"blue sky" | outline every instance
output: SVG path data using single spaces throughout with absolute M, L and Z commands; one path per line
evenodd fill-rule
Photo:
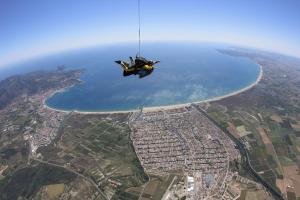
M 141 0 L 142 22 L 142 40 L 147 41 L 182 40 L 224 42 L 233 44 L 259 48 L 300 57 L 300 0 L 294 0 L 173 0 Z M 133 41 L 137 41 L 137 0 L 5 0 L 0 0 L 0 67 L 15 62 L 41 55 L 68 49 L 84 47 L 101 44 Z

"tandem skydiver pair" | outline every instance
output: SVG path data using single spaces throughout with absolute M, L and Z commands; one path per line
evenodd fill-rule
M 130 58 L 130 65 L 128 62 L 122 61 L 121 60 L 115 61 L 118 64 L 120 64 L 124 71 L 123 72 L 123 76 L 135 75 L 139 75 L 139 78 L 142 78 L 151 74 L 155 68 L 154 65 L 160 62 L 161 61 L 156 61 L 148 60 L 142 57 L 138 56 L 134 59 L 132 57 L 128 57 Z

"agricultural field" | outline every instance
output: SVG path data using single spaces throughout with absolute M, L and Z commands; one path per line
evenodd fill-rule
M 270 56 L 262 56 L 254 53 L 244 54 L 242 52 L 232 51 L 227 53 L 234 56 L 244 56 L 254 60 L 262 66 L 263 70 L 263 78 L 254 88 L 238 95 L 227 98 L 219 101 L 203 104 L 202 107 L 207 111 L 209 115 L 230 132 L 234 136 L 240 140 L 249 151 L 250 162 L 255 171 L 275 189 L 281 193 L 284 198 L 300 198 L 300 188 L 298 183 L 300 171 L 300 134 L 299 130 L 300 118 L 300 99 L 297 97 L 300 92 L 300 62 L 293 62 L 287 59 L 277 59 Z M 243 192 L 243 199 L 256 199 L 250 192 L 248 196 Z
M 166 191 L 170 186 L 173 182 L 174 179 L 177 179 L 177 176 L 174 174 L 168 174 L 164 175 L 159 175 L 161 176 L 155 175 L 149 175 L 150 177 L 150 181 L 146 184 L 145 185 L 143 189 L 143 193 L 141 195 L 141 199 L 144 200 L 161 200 L 164 195 L 166 192 Z
M 271 200 L 273 199 L 271 195 L 265 191 L 262 185 L 258 184 L 258 183 L 246 178 L 237 175 L 233 177 L 233 179 L 229 183 L 225 195 L 228 200 L 228 196 L 230 199 L 249 200 L 260 200 L 262 199 L 267 200 Z
M 42 164 L 34 164 L 33 166 L 27 167 L 16 171 L 11 177 L 9 181 L 5 186 L 0 189 L 0 199 L 16 199 L 21 195 L 25 198 L 33 197 L 37 195 L 42 187 L 44 185 L 60 183 L 63 184 L 68 184 L 76 179 L 76 175 L 72 174 L 61 168 L 53 167 Z
M 135 153 L 129 137 L 130 130 L 127 124 L 128 116 L 124 114 L 116 115 L 89 115 L 71 114 L 64 123 L 59 136 L 53 144 L 38 151 L 41 155 L 42 160 L 64 166 L 86 177 L 96 184 L 99 189 L 109 198 L 116 199 L 138 199 L 139 193 L 135 191 L 128 190 L 129 188 L 140 187 L 147 181 L 147 177 L 143 170 Z
M 54 184 L 50 185 L 47 185 L 46 187 L 47 195 L 48 195 L 50 199 L 56 199 L 64 192 L 65 186 L 64 184 Z

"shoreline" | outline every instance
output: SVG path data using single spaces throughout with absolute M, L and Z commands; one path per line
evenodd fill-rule
M 222 96 L 215 97 L 205 100 L 187 103 L 178 104 L 162 106 L 144 107 L 142 108 L 143 112 L 153 112 L 161 110 L 167 110 L 181 108 L 186 106 L 190 106 L 191 104 L 195 104 L 212 102 L 222 100 L 222 99 L 237 95 L 242 93 L 253 88 L 254 87 L 260 82 L 263 76 L 263 67 L 259 64 L 260 71 L 256 81 L 249 85 L 241 89 Z M 70 113 L 72 112 L 80 114 L 109 114 L 128 113 L 135 112 L 141 110 L 139 109 L 135 109 L 120 111 L 87 111 L 69 110 L 65 110 L 53 108 L 49 106 L 46 104 L 46 100 L 57 93 L 65 91 L 71 87 L 67 87 L 56 91 L 51 94 L 45 98 L 44 98 L 43 102 L 43 106 L 47 109 L 57 111 L 59 112 Z

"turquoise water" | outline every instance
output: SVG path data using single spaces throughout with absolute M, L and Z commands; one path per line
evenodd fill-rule
M 84 83 L 76 86 L 63 93 L 57 93 L 46 101 L 49 106 L 54 108 L 66 110 L 95 111 L 111 111 L 135 109 L 142 106 L 158 106 L 191 102 L 200 101 L 227 94 L 245 87 L 254 82 L 257 78 L 259 74 L 259 65 L 248 59 L 222 54 L 215 50 L 218 48 L 228 48 L 224 45 L 191 43 L 186 44 L 182 43 L 162 43 L 150 44 L 151 43 L 142 45 L 142 55 L 150 59 L 161 61 L 151 75 L 141 79 L 136 76 L 123 77 L 121 68 L 114 61 L 120 59 L 125 59 L 136 54 L 136 45 L 128 44 L 98 47 L 70 52 L 50 57 L 46 57 L 35 62 L 34 66 L 42 66 L 46 68 L 60 64 L 64 64 L 69 67 L 74 68 L 86 68 L 85 72 L 81 77 Z

